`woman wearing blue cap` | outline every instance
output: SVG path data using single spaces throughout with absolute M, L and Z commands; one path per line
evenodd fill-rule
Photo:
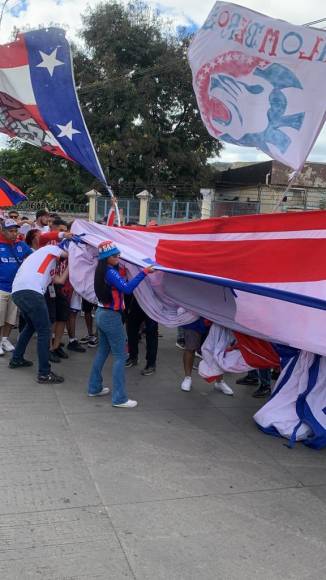
M 109 394 L 109 389 L 103 386 L 102 369 L 111 351 L 114 358 L 112 373 L 112 403 L 113 407 L 132 408 L 137 406 L 137 402 L 128 398 L 125 387 L 126 336 L 122 318 L 122 313 L 124 309 L 124 294 L 131 294 L 138 285 L 146 276 L 154 271 L 153 267 L 146 268 L 127 283 L 119 273 L 119 261 L 120 251 L 112 241 L 104 241 L 98 247 L 98 263 L 95 274 L 94 287 L 98 302 L 98 308 L 96 314 L 96 321 L 99 338 L 99 344 L 89 380 L 88 396 L 99 396 Z

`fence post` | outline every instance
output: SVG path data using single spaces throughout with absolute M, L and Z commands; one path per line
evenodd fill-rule
M 171 220 L 173 224 L 175 220 L 175 218 L 176 202 L 177 201 L 173 200 L 172 205 L 172 209 Z
M 136 196 L 140 201 L 139 222 L 140 225 L 146 225 L 147 222 L 148 210 L 149 201 L 152 196 L 151 195 L 147 190 L 143 190 L 143 191 L 136 195 Z
M 94 189 L 92 190 L 91 190 L 85 194 L 88 198 L 89 202 L 88 203 L 88 216 L 90 221 L 96 221 L 96 199 L 102 195 Z
M 206 189 L 200 188 L 200 192 L 203 198 L 201 212 L 201 219 L 206 219 L 211 217 L 212 213 L 212 206 L 215 194 L 215 190 L 213 189 Z

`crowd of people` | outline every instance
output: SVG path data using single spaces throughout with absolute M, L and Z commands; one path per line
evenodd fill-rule
M 96 305 L 86 301 L 78 295 L 69 282 L 69 266 L 67 243 L 73 237 L 70 231 L 70 225 L 57 214 L 44 209 L 37 212 L 34 220 L 20 216 L 16 209 L 0 217 L 0 356 L 10 353 L 9 368 L 14 369 L 33 366 L 33 362 L 24 357 L 27 347 L 35 332 L 37 336 L 37 348 L 38 364 L 37 381 L 42 384 L 56 384 L 64 382 L 64 378 L 52 370 L 51 363 L 56 364 L 69 356 L 67 350 L 83 354 L 87 347 L 97 349 L 89 376 L 88 393 L 90 397 L 107 395 L 111 390 L 104 385 L 102 371 L 109 354 L 113 356 L 112 377 L 112 403 L 114 407 L 132 408 L 137 406 L 137 402 L 128 397 L 125 381 L 125 368 L 136 366 L 138 361 L 139 338 L 143 332 L 146 337 L 146 367 L 140 372 L 145 376 L 153 374 L 156 370 L 159 331 L 157 322 L 151 319 L 140 306 L 133 292 L 144 279 L 154 271 L 153 267 L 146 268 L 132 279 L 127 281 L 125 270 L 119 261 L 120 252 L 114 243 L 108 240 L 98 246 L 98 260 L 94 280 L 94 288 L 97 299 Z M 209 331 L 210 322 L 199 317 L 195 322 L 178 329 L 176 346 L 184 350 L 183 361 L 185 375 L 180 387 L 188 393 L 192 387 L 192 371 L 196 367 L 195 356 L 200 356 L 201 346 Z M 258 386 L 253 396 L 262 397 L 270 394 L 271 375 L 269 371 L 252 372 L 238 383 Z M 76 336 L 76 320 L 79 312 L 83 312 L 87 332 L 86 336 L 78 340 Z M 233 395 L 233 391 L 221 375 L 214 383 L 214 388 L 226 395 Z M 15 346 L 10 338 L 12 330 L 18 324 L 19 332 Z M 68 333 L 68 343 L 65 350 L 63 341 L 64 333 Z M 95 309 L 96 330 L 94 326 L 94 313 Z

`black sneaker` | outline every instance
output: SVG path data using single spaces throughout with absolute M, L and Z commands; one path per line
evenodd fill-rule
M 79 340 L 79 343 L 83 345 L 83 344 L 87 345 L 89 341 L 92 337 L 93 336 L 88 335 L 84 337 Z
M 183 350 L 185 349 L 185 342 L 182 340 L 177 340 L 176 343 L 176 347 Z
M 153 366 L 146 366 L 141 372 L 142 375 L 147 376 L 152 375 L 154 372 L 155 374 L 156 368 Z
M 49 361 L 53 363 L 60 363 L 61 361 L 60 357 L 57 355 L 55 351 L 49 351 Z
M 265 397 L 270 396 L 271 392 L 271 388 L 269 387 L 264 387 L 260 386 L 252 395 L 252 397 L 257 398 L 261 398 Z
M 67 359 L 69 358 L 66 352 L 65 352 L 61 346 L 59 347 L 53 351 L 60 359 Z
M 127 368 L 128 368 L 132 367 L 137 366 L 138 362 L 136 359 L 133 359 L 129 357 L 126 361 L 125 366 Z
M 25 359 L 17 360 L 11 359 L 8 366 L 9 366 L 9 368 L 13 369 L 25 367 L 29 367 L 33 366 L 33 362 Z
M 245 377 L 241 379 L 241 378 L 236 381 L 236 384 L 240 385 L 251 386 L 258 386 L 259 382 L 258 379 L 256 379 L 245 376 Z
M 69 343 L 67 347 L 67 349 L 75 352 L 84 353 L 86 352 L 86 349 L 80 345 L 77 339 L 70 342 Z
M 39 375 L 37 379 L 37 382 L 41 384 L 59 384 L 64 382 L 64 378 L 60 376 L 57 375 L 51 371 L 48 375 Z
M 89 339 L 88 343 L 88 347 L 93 348 L 95 348 L 98 344 L 99 340 L 98 340 L 97 336 L 91 336 Z

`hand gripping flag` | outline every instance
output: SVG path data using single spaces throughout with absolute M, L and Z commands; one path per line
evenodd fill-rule
M 15 42 L 0 47 L 0 131 L 12 137 L 16 137 L 51 153 L 78 163 L 102 182 L 106 181 L 89 134 L 79 105 L 74 81 L 71 54 L 64 30 L 57 28 L 48 28 L 20 34 Z
M 193 76 L 193 85 L 203 122 L 212 136 L 231 144 L 256 147 L 271 157 L 297 170 L 301 169 L 325 121 L 325 101 L 323 97 L 326 91 L 325 65 L 326 61 L 326 32 L 318 29 L 292 25 L 284 21 L 274 19 L 234 4 L 217 1 L 203 26 L 196 35 L 189 49 L 189 60 Z

